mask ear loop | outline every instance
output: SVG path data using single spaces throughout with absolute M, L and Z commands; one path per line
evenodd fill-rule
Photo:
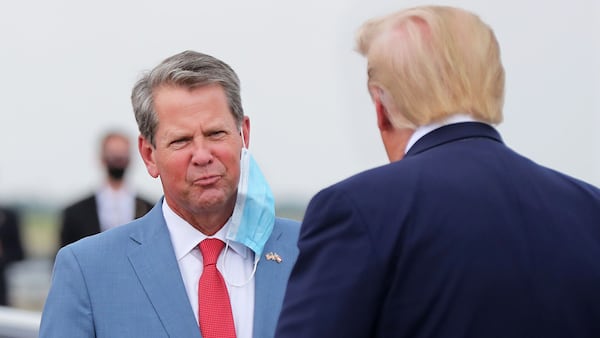
M 240 128 L 240 132 L 242 139 L 243 147 L 247 149 L 247 147 L 245 141 L 243 130 L 243 127 Z
M 226 266 L 227 254 L 229 247 L 229 241 L 227 238 L 226 242 L 226 246 L 224 251 L 223 262 L 222 264 L 223 268 L 223 277 L 227 284 L 233 287 L 238 287 L 240 288 L 246 286 L 254 277 L 257 269 L 257 265 L 260 259 L 260 256 L 255 257 L 253 265 L 253 269 L 251 274 L 249 278 L 245 281 L 240 284 L 237 284 L 230 281 L 227 275 L 227 270 Z

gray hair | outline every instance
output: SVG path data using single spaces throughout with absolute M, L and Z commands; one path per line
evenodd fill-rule
M 212 84 L 219 84 L 224 90 L 230 110 L 240 129 L 244 115 L 241 103 L 240 82 L 236 73 L 228 64 L 210 55 L 188 50 L 172 56 L 166 59 L 153 69 L 142 76 L 135 85 L 132 91 L 131 100 L 136 120 L 140 134 L 155 147 L 155 133 L 158 127 L 158 118 L 154 106 L 153 90 L 164 85 L 174 85 L 192 89 L 196 87 Z

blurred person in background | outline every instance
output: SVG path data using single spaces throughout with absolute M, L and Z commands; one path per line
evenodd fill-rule
M 273 336 L 288 277 L 297 255 L 298 222 L 276 217 L 274 199 L 268 183 L 247 148 L 250 140 L 250 121 L 242 110 L 239 78 L 230 66 L 213 56 L 187 50 L 166 59 L 137 82 L 132 93 L 132 103 L 140 132 L 138 147 L 149 174 L 161 180 L 164 196 L 148 214 L 126 225 L 87 238 L 62 248 L 57 255 L 50 291 L 43 311 L 40 338 L 88 337 L 103 338 L 127 337 L 228 338 L 268 338 Z
M 0 305 L 5 306 L 10 305 L 10 292 L 6 274 L 6 268 L 14 262 L 24 259 L 24 252 L 22 242 L 20 226 L 20 217 L 16 209 L 4 207 L 0 207 Z
M 535 163 L 506 146 L 495 127 L 502 119 L 505 78 L 498 43 L 491 28 L 477 16 L 462 9 L 440 6 L 422 6 L 401 11 L 368 21 L 357 34 L 358 51 L 367 58 L 368 90 L 372 99 L 378 127 L 390 164 L 365 171 L 322 190 L 309 203 L 301 228 L 299 243 L 300 254 L 290 277 L 276 338 L 337 337 L 369 338 L 386 337 L 487 337 L 600 338 L 600 190 L 596 187 Z M 535 134 L 536 125 L 523 126 L 525 132 Z
M 104 134 L 100 143 L 100 159 L 106 179 L 97 191 L 65 208 L 62 214 L 62 221 L 60 231 L 60 248 L 84 237 L 104 231 L 126 223 L 145 214 L 152 208 L 153 204 L 146 199 L 138 195 L 133 188 L 126 181 L 126 173 L 130 163 L 131 147 L 129 136 L 125 133 L 115 130 L 111 130 Z

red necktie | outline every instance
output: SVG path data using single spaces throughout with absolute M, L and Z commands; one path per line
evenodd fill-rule
M 236 338 L 235 329 L 230 301 L 224 279 L 216 267 L 217 259 L 225 244 L 220 240 L 215 238 L 209 238 L 202 241 L 199 246 L 203 259 L 204 268 L 199 281 L 198 296 L 199 310 L 199 320 L 200 330 L 203 338 Z

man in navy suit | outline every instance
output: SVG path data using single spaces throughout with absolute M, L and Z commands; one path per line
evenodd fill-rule
M 227 64 L 211 56 L 193 51 L 186 51 L 168 58 L 141 78 L 133 88 L 132 103 L 140 132 L 138 147 L 150 176 L 161 179 L 164 196 L 146 215 L 132 222 L 80 240 L 61 249 L 57 255 L 51 287 L 43 312 L 40 333 L 41 338 L 89 337 L 102 338 L 163 337 L 244 338 L 273 336 L 288 277 L 296 257 L 299 226 L 297 222 L 275 217 L 273 196 L 264 177 L 247 149 L 250 132 L 249 118 L 242 111 L 239 78 Z
M 600 337 L 600 191 L 594 186 L 539 165 L 507 147 L 493 126 L 501 121 L 504 90 L 504 73 L 497 41 L 492 30 L 475 15 L 457 8 L 432 6 L 413 8 L 368 21 L 357 34 L 358 51 L 368 59 L 368 88 L 374 104 L 382 140 L 391 163 L 356 175 L 321 191 L 309 203 L 301 229 L 299 241 L 300 254 L 291 275 L 276 333 L 277 338 L 308 337 L 447 337 L 499 338 L 534 337 Z

